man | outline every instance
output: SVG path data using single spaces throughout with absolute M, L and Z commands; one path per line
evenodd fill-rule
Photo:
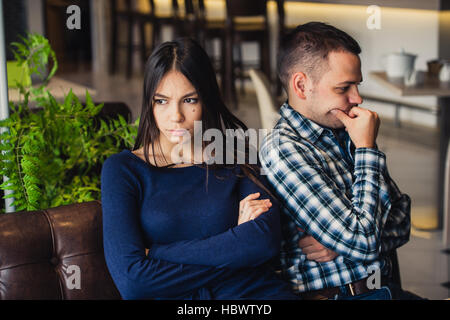
M 288 99 L 280 109 L 281 118 L 271 133 L 266 137 L 261 146 L 260 155 L 263 168 L 283 205 L 282 225 L 284 237 L 281 258 L 282 273 L 291 282 L 293 289 L 305 299 L 390 299 L 395 292 L 383 286 L 390 279 L 391 265 L 389 254 L 409 240 L 410 228 L 410 198 L 401 192 L 389 176 L 384 153 L 377 149 L 376 140 L 379 124 L 378 114 L 357 106 L 363 102 L 357 87 L 362 81 L 360 54 L 361 50 L 357 42 L 345 32 L 324 23 L 312 22 L 299 26 L 282 41 L 278 57 L 278 70 L 281 81 L 288 95 Z

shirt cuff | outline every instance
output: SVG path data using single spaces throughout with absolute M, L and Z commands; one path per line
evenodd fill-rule
M 360 173 L 384 173 L 386 169 L 386 158 L 385 154 L 377 149 L 371 148 L 357 148 L 355 151 L 355 174 Z

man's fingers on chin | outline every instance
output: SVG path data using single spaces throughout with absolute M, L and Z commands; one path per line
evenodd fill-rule
M 348 114 L 349 117 L 353 119 L 357 117 L 357 114 L 353 113 L 352 110 L 354 109 L 351 109 Z
M 342 110 L 338 109 L 332 109 L 330 112 L 334 115 L 339 119 L 344 118 L 346 115 Z
M 367 109 L 362 108 L 358 106 L 353 106 L 350 110 L 351 113 L 357 114 L 363 111 L 366 111 Z
M 346 113 L 341 110 L 337 109 L 333 109 L 331 113 L 339 120 L 344 124 L 344 126 L 348 125 L 348 121 L 352 119 L 352 117 L 349 117 Z

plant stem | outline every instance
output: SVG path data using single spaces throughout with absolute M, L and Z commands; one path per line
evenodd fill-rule
M 21 129 L 18 137 L 16 147 L 14 148 L 15 152 L 17 169 L 19 176 L 19 180 L 21 184 L 22 190 L 23 188 L 23 193 L 25 197 L 27 206 L 28 207 L 29 200 L 26 188 L 23 181 L 21 168 L 18 151 L 18 145 L 20 142 L 21 137 L 24 130 L 25 129 Z

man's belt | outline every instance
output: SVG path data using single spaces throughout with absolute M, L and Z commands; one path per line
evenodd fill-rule
M 338 295 L 342 293 L 339 287 L 334 287 L 332 288 L 328 288 L 317 290 L 300 293 L 301 297 L 306 300 L 323 300 L 334 299 Z M 348 284 L 344 285 L 347 289 L 348 293 L 352 296 L 354 296 L 369 292 L 371 290 L 367 286 L 367 277 L 358 281 Z

